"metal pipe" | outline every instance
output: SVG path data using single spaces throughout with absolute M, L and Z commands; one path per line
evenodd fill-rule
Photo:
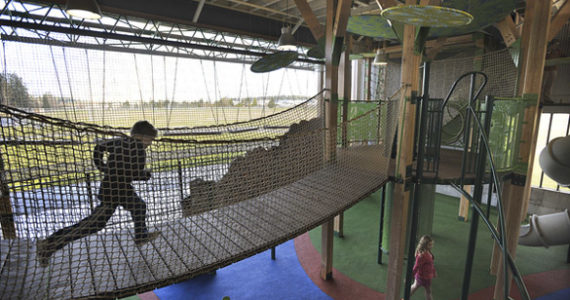
M 382 188 L 381 198 L 380 215 L 379 236 L 378 255 L 377 262 L 378 264 L 382 264 L 382 256 L 383 252 L 382 247 L 383 234 L 384 214 L 385 206 L 386 186 L 387 182 Z

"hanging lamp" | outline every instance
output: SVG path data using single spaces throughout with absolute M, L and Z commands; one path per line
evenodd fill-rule
M 101 19 L 102 15 L 100 8 L 96 0 L 67 0 L 65 9 L 66 13 L 74 17 L 86 19 Z
M 377 49 L 376 54 L 374 59 L 373 64 L 374 65 L 382 66 L 387 65 L 388 61 L 387 53 L 385 52 L 386 46 L 386 41 L 383 42 L 383 47 Z
M 289 26 L 285 26 L 281 28 L 281 35 L 278 41 L 278 44 L 277 49 L 281 51 L 295 51 L 297 48 L 295 39 L 291 32 L 291 28 Z
M 384 66 L 382 65 L 387 65 L 387 60 L 386 55 L 382 49 L 378 49 L 375 56 L 373 63 L 375 65 Z
M 292 33 L 291 34 L 291 29 L 288 25 L 284 25 L 281 29 L 281 34 L 278 41 L 277 49 L 280 51 L 295 51 L 297 50 L 296 41 Z M 287 3 L 286 10 L 287 18 L 288 16 L 287 12 L 288 10 L 288 0 Z

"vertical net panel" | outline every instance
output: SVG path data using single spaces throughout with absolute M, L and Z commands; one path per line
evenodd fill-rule
M 482 95 L 491 95 L 495 97 L 512 97 L 516 96 L 516 87 L 518 72 L 513 60 L 512 56 L 508 49 L 506 49 L 487 53 L 482 56 L 482 70 L 489 78 L 487 85 Z
M 130 127 L 135 121 L 143 119 L 151 121 L 158 128 L 168 127 L 219 125 L 245 121 L 279 112 L 298 104 L 317 93 L 316 73 L 309 70 L 295 70 L 295 77 L 287 74 L 292 70 L 278 70 L 270 76 L 275 82 L 267 82 L 268 75 L 245 72 L 242 64 L 173 57 L 159 57 L 154 55 L 67 48 L 51 45 L 30 44 L 3 41 L 3 72 L 8 79 L 3 81 L 8 88 L 3 93 L 10 93 L 9 102 L 5 104 L 76 122 L 84 122 L 117 127 Z M 313 83 L 312 88 L 301 88 L 290 81 L 300 81 L 307 85 Z
M 486 95 L 490 95 L 496 97 L 513 97 L 515 94 L 515 89 L 517 80 L 517 71 L 510 53 L 507 48 L 505 49 L 476 56 L 439 60 L 432 62 L 430 69 L 430 83 L 429 90 L 430 98 L 443 99 L 448 96 L 451 87 L 456 80 L 462 75 L 468 72 L 477 71 L 483 72 L 487 75 L 488 79 L 487 83 L 481 94 L 481 99 Z M 461 137 L 464 129 L 463 125 L 465 120 L 466 114 L 465 108 L 468 102 L 470 90 L 470 80 L 460 80 L 454 91 L 449 96 L 449 101 L 444 109 L 443 114 L 442 132 L 441 137 L 443 145 L 454 146 L 462 146 Z M 478 80 L 475 84 L 475 90 L 482 83 Z

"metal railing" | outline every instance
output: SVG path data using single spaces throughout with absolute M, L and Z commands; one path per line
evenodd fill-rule
M 472 216 L 462 289 L 461 299 L 467 299 L 469 291 L 478 226 L 478 219 L 482 218 L 501 250 L 504 258 L 503 268 L 512 272 L 520 293 L 523 299 L 530 299 L 527 289 L 515 264 L 507 249 L 505 223 L 501 194 L 497 193 L 498 231 L 481 208 L 481 201 L 485 174 L 490 173 L 490 180 L 500 192 L 501 186 L 488 136 L 490 132 L 493 106 L 493 98 L 488 96 L 483 101 L 477 100 L 487 81 L 487 75 L 481 72 L 471 72 L 461 75 L 453 84 L 447 96 L 443 101 L 435 99 L 435 109 L 429 105 L 429 93 L 427 88 L 429 81 L 429 63 L 424 63 L 424 88 L 422 97 L 417 98 L 419 102 L 418 109 L 419 114 L 415 153 L 417 161 L 415 186 L 411 206 L 411 219 L 408 261 L 413 261 L 417 227 L 419 187 L 423 183 L 424 162 L 428 160 L 435 168 L 436 178 L 440 159 L 441 139 L 443 124 L 443 115 L 446 105 L 458 82 L 465 78 L 470 78 L 469 101 L 465 107 L 459 110 L 464 111 L 462 123 L 462 142 L 456 146 L 460 151 L 463 147 L 462 159 L 461 176 L 458 183 L 452 182 L 451 186 L 468 199 L 477 213 Z M 473 196 L 463 190 L 463 180 L 467 171 L 473 172 L 475 176 Z M 504 299 L 509 297 L 509 272 L 504 272 Z M 411 286 L 412 268 L 409 263 L 406 274 L 406 287 Z M 406 288 L 404 295 L 404 299 L 410 299 L 410 290 Z M 425 153 L 430 153 L 427 146 L 435 146 L 431 150 L 434 156 L 430 157 Z M 435 113 L 431 117 L 427 117 L 430 110 Z M 482 80 L 477 83 L 477 76 L 482 76 Z
M 570 106 L 551 105 L 543 107 L 538 132 L 536 151 L 535 160 L 537 160 L 541 151 L 549 142 L 555 138 L 570 135 Z M 535 165 L 535 166 L 532 176 L 532 186 L 534 187 L 553 190 L 560 192 L 570 193 L 570 189 L 566 187 L 563 187 L 545 175 L 541 168 Z

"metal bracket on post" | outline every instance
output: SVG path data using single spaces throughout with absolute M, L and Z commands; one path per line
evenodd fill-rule
M 405 174 L 405 178 L 403 182 L 405 191 L 409 191 L 414 182 L 414 179 L 412 175 L 413 174 L 413 170 L 412 165 L 407 165 L 409 166 L 406 166 Z
M 418 102 L 418 98 L 420 98 L 422 97 L 417 95 L 417 91 L 411 91 L 411 95 L 410 102 L 412 104 L 417 104 Z
M 522 174 L 512 173 L 510 177 L 511 177 L 511 184 L 518 186 L 524 186 L 526 183 L 526 178 L 527 178 L 526 174 Z

